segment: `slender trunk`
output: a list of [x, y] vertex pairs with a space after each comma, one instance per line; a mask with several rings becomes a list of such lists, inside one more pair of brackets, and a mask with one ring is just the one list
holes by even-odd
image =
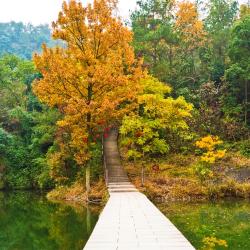
[[[91, 119], [92, 119], [91, 114], [92, 113], [88, 112], [86, 118], [87, 125], [88, 139], [88, 149], [90, 150], [92, 136]], [[86, 185], [87, 199], [89, 198], [90, 186], [90, 164], [88, 161], [86, 168]], [[90, 83], [88, 86], [88, 105], [92, 104], [91, 103], [93, 91], [92, 90], [92, 86]]]
[[89, 197], [90, 187], [90, 167], [88, 163], [87, 166], [85, 170], [85, 172], [86, 182], [85, 180], [87, 195], [87, 199]]
[[144, 178], [145, 180], [144, 175], [144, 163], [142, 164], [141, 175], [141, 187], [144, 187]]
[[173, 69], [172, 65], [173, 66], [172, 60], [173, 56], [172, 51], [172, 47], [170, 44], [169, 58], [170, 68], [170, 72], [172, 72], [172, 67]]
[[248, 111], [248, 83], [246, 79], [245, 81], [245, 123], [247, 126]]

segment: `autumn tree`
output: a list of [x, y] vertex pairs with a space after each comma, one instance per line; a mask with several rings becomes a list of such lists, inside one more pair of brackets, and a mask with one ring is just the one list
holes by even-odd
[[199, 54], [199, 49], [205, 45], [206, 38], [206, 34], [203, 23], [199, 18], [198, 10], [195, 4], [191, 2], [187, 1], [183, 1], [178, 4], [177, 9], [176, 17], [175, 26], [176, 31], [180, 40], [179, 46], [177, 50], [178, 57], [179, 59], [178, 70], [181, 74], [178, 79], [179, 83], [177, 84], [182, 88], [188, 86], [192, 89], [199, 80], [199, 66], [198, 62], [200, 61]]
[[175, 99], [169, 96], [172, 90], [170, 86], [160, 82], [155, 78], [148, 76], [140, 81], [143, 91], [138, 95], [137, 100], [138, 107], [135, 111], [124, 117], [120, 132], [122, 136], [122, 144], [127, 147], [127, 157], [134, 159], [145, 159], [146, 156], [165, 154], [171, 150], [169, 138], [169, 134], [177, 134], [179, 138], [183, 137], [189, 128], [186, 120], [191, 117], [191, 112], [193, 108], [192, 104], [186, 102], [182, 96]]
[[248, 15], [250, 15], [250, 5], [248, 4], [244, 4], [240, 5], [240, 17], [241, 19]]
[[50, 49], [44, 44], [42, 55], [35, 54], [34, 61], [37, 68], [42, 74], [43, 78], [34, 83], [34, 90], [41, 101], [47, 104], [51, 107], [56, 107], [64, 114], [64, 118], [58, 122], [59, 129], [69, 134], [66, 141], [67, 145], [62, 141], [60, 144], [62, 152], [56, 152], [56, 160], [60, 160], [63, 155], [65, 150], [72, 152], [77, 163], [82, 166], [86, 165], [86, 187], [89, 192], [89, 185], [91, 150], [96, 132], [116, 120], [121, 119], [124, 114], [130, 109], [130, 105], [135, 98], [138, 87], [138, 79], [142, 73], [139, 64], [135, 61], [133, 49], [130, 44], [132, 40], [132, 33], [114, 14], [117, 4], [117, 0], [94, 0], [92, 5], [83, 6], [80, 2], [73, 0], [68, 3], [64, 2], [62, 10], [59, 14], [57, 21], [53, 23], [53, 37], [64, 41], [66, 47], [58, 47]]

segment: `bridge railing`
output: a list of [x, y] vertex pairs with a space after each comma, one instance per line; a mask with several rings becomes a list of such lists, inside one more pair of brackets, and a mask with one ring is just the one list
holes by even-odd
[[105, 155], [104, 148], [104, 134], [102, 137], [102, 158], [104, 171], [104, 175], [106, 186], [108, 186], [108, 170], [107, 168]]

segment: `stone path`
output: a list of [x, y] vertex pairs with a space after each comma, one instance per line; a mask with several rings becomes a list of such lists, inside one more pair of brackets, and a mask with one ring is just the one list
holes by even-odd
[[111, 130], [108, 138], [104, 142], [104, 152], [107, 172], [108, 174], [108, 188], [110, 197], [84, 249], [85, 250], [171, 250], [190, 250], [195, 248], [189, 242], [173, 224], [149, 201], [145, 195], [141, 193], [129, 182], [128, 178], [121, 165], [119, 153], [117, 146], [117, 131]]

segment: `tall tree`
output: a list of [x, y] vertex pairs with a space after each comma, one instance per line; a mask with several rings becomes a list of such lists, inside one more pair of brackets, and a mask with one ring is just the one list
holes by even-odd
[[[230, 66], [226, 72], [226, 79], [228, 80], [230, 88], [229, 91], [229, 95], [235, 99], [235, 102], [242, 105], [244, 110], [244, 118], [245, 124], [250, 124], [250, 107], [249, 103], [250, 99], [250, 66], [249, 68], [250, 62], [250, 15], [244, 15], [241, 19], [236, 22], [233, 28], [231, 36], [229, 51], [230, 61], [231, 59]], [[233, 92], [231, 90], [239, 90]]]
[[36, 67], [42, 73], [43, 78], [34, 83], [34, 90], [41, 101], [52, 107], [57, 107], [64, 115], [64, 119], [57, 123], [64, 132], [69, 134], [67, 141], [67, 146], [61, 143], [62, 154], [56, 154], [56, 161], [64, 155], [66, 150], [70, 150], [74, 155], [75, 159], [79, 165], [84, 166], [87, 162], [86, 175], [87, 192], [89, 189], [89, 177], [91, 153], [91, 148], [94, 141], [95, 132], [108, 125], [113, 121], [121, 118], [128, 110], [135, 97], [138, 87], [138, 79], [142, 74], [141, 69], [134, 57], [133, 49], [130, 44], [132, 41], [132, 32], [126, 27], [125, 27], [120, 19], [114, 16], [114, 11], [117, 6], [117, 0], [94, 0], [93, 5], [89, 4], [85, 7], [78, 1], [73, 0], [68, 3], [64, 2], [62, 11], [59, 13], [58, 20], [53, 23], [53, 37], [57, 39], [61, 39], [67, 44], [66, 48], [56, 48], [50, 49], [46, 46], [43, 47], [43, 55], [36, 54], [34, 60]]
[[167, 82], [171, 82], [172, 78], [171, 74], [173, 74], [175, 69], [175, 60], [174, 62], [175, 47], [177, 43], [177, 38], [173, 31], [173, 20], [174, 0], [141, 0], [137, 2], [138, 6], [138, 10], [134, 11], [131, 16], [133, 32], [134, 32], [134, 42], [133, 42], [137, 56], [144, 56], [145, 64], [149, 69], [150, 73], [157, 77], [163, 81]]
[[208, 63], [207, 69], [209, 73], [209, 79], [216, 82], [220, 82], [223, 75], [226, 67], [227, 51], [229, 43], [230, 37], [230, 31], [235, 20], [236, 20], [238, 8], [238, 2], [234, 0], [212, 0], [207, 3], [208, 14], [205, 20], [205, 27], [209, 37], [210, 42], [207, 48], [207, 52], [204, 61], [205, 64]]
[[175, 28], [180, 40], [178, 49], [177, 50], [177, 54], [179, 61], [178, 65], [179, 69], [178, 85], [182, 88], [188, 86], [192, 89], [196, 86], [194, 86], [199, 80], [199, 74], [198, 70], [200, 62], [199, 53], [199, 48], [205, 45], [206, 35], [204, 30], [203, 23], [199, 18], [198, 11], [196, 5], [191, 2], [186, 1], [178, 3], [176, 17]]
[[134, 33], [134, 44], [136, 53], [140, 56], [144, 56], [145, 64], [149, 69], [150, 73], [162, 81], [171, 84], [174, 88], [175, 93], [182, 94], [186, 91], [188, 96], [191, 88], [192, 90], [199, 80], [199, 70], [200, 64], [199, 51], [200, 47], [204, 45], [205, 38], [205, 33], [202, 22], [199, 18], [196, 6], [190, 2], [183, 2], [177, 3], [171, 0], [142, 0], [137, 2], [139, 7], [131, 16], [132, 22], [132, 26]]

